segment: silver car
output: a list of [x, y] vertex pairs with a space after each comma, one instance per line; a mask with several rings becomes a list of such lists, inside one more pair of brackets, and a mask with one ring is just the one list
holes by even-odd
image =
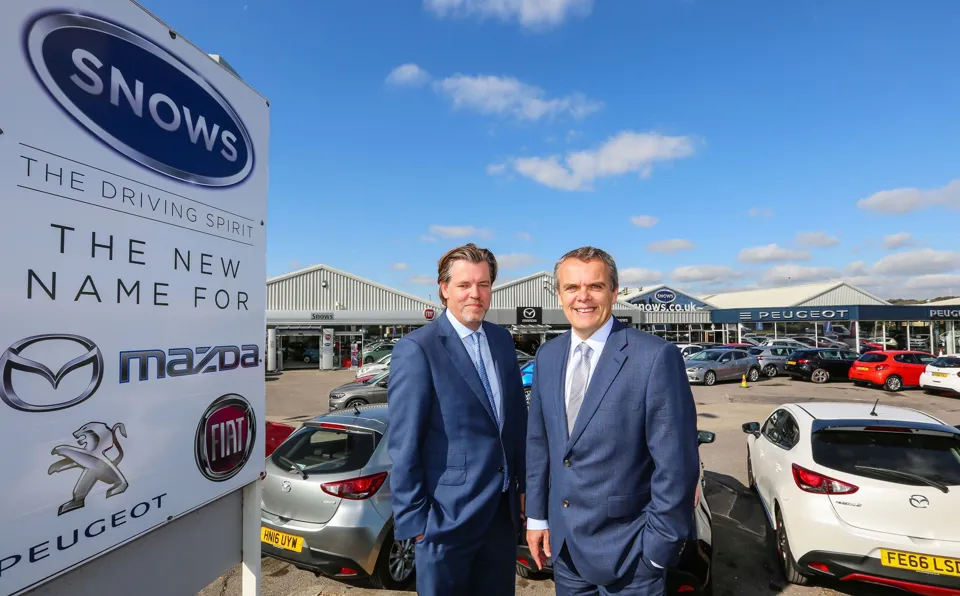
[[392, 356], [392, 352], [382, 357], [381, 359], [374, 363], [364, 365], [358, 368], [355, 379], [383, 372], [385, 370], [389, 369]]
[[707, 349], [696, 353], [684, 360], [688, 379], [692, 383], [701, 383], [708, 386], [712, 386], [719, 380], [740, 380], [744, 374], [749, 382], [755, 382], [761, 377], [759, 362], [744, 349]]
[[783, 372], [787, 360], [790, 354], [796, 351], [792, 348], [771, 346], [760, 346], [748, 349], [748, 353], [752, 356], [756, 358], [763, 374], [768, 377], [775, 377]]
[[316, 417], [291, 434], [267, 459], [261, 507], [261, 544], [263, 554], [291, 563], [297, 567], [334, 578], [349, 579], [367, 578], [380, 589], [402, 590], [412, 585], [415, 577], [414, 540], [394, 540], [389, 479], [392, 463], [387, 452], [387, 405], [370, 405]]

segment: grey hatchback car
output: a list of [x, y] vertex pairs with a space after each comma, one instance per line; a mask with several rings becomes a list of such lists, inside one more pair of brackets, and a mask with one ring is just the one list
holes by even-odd
[[788, 358], [795, 350], [787, 347], [767, 346], [760, 346], [748, 349], [748, 353], [756, 358], [763, 374], [768, 377], [775, 377], [783, 372]]
[[722, 348], [702, 350], [684, 359], [688, 381], [692, 383], [701, 383], [708, 386], [714, 385], [718, 381], [740, 379], [744, 374], [750, 382], [756, 382], [760, 377], [760, 367], [758, 361], [745, 350], [739, 349]]
[[387, 450], [387, 405], [354, 406], [349, 410], [321, 415], [307, 422], [293, 433], [267, 458], [261, 507], [261, 539], [262, 553], [318, 574], [341, 579], [368, 579], [379, 589], [401, 590], [409, 587], [415, 579], [414, 545], [412, 540], [394, 540], [389, 477], [392, 466]]

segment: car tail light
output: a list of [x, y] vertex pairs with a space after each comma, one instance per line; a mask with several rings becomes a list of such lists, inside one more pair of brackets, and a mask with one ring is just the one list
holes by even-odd
[[803, 365], [812, 363], [810, 359], [798, 359], [797, 362], [798, 365]]
[[693, 586], [684, 584], [684, 585], [679, 586], [677, 590], [677, 593], [692, 593], [696, 591], [694, 587]]
[[811, 562], [808, 566], [812, 569], [826, 573], [830, 573], [828, 566], [822, 563], [816, 562]]
[[328, 423], [321, 423], [319, 426], [322, 428], [334, 430], [346, 430], [346, 426], [340, 424]]
[[809, 493], [826, 494], [851, 494], [858, 491], [858, 487], [823, 475], [812, 471], [797, 465], [793, 463], [792, 468], [795, 481], [798, 487], [802, 490]]
[[376, 474], [343, 481], [324, 483], [321, 486], [322, 490], [330, 495], [349, 500], [364, 500], [373, 496], [383, 484], [387, 476], [387, 472], [382, 472]]
[[879, 364], [874, 367], [876, 371], [882, 371], [887, 370], [891, 367], [890, 366], [886, 364]]
[[345, 567], [340, 569], [338, 575], [343, 576], [355, 576], [357, 575], [357, 571], [351, 568], [347, 568]]
[[871, 426], [867, 426], [869, 427], [864, 427], [864, 431], [885, 432], [891, 432], [910, 433], [913, 431], [909, 428], [897, 427]]

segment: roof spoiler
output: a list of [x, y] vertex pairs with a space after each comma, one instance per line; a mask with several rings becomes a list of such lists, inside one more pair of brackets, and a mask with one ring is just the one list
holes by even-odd
[[944, 424], [895, 420], [875, 419], [841, 419], [835, 420], [819, 419], [812, 421], [812, 433], [828, 430], [861, 429], [885, 429], [891, 432], [937, 433], [955, 437], [960, 439], [960, 425], [952, 426]]

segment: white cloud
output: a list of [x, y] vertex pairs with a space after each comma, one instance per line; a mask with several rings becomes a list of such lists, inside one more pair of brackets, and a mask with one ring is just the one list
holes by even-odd
[[881, 191], [857, 201], [858, 208], [888, 214], [902, 214], [940, 205], [955, 209], [960, 209], [960, 179], [952, 181], [942, 188], [929, 189], [911, 188], [901, 188]]
[[739, 279], [744, 275], [728, 266], [710, 265], [699, 265], [697, 266], [685, 266], [674, 269], [670, 274], [670, 278], [679, 283], [687, 282], [691, 283], [695, 282], [707, 284], [717, 284], [726, 282], [733, 279]]
[[409, 282], [419, 285], [433, 285], [437, 283], [436, 277], [428, 275], [415, 275], [409, 278]]
[[643, 285], [659, 283], [662, 279], [662, 272], [657, 270], [653, 270], [637, 267], [618, 270], [619, 283], [622, 287], [630, 284]]
[[872, 268], [873, 274], [915, 276], [920, 275], [946, 273], [956, 270], [960, 267], [960, 251], [944, 251], [929, 249], [921, 249], [892, 254], [881, 259]]
[[570, 16], [587, 16], [592, 10], [593, 0], [424, 0], [423, 4], [425, 8], [440, 17], [455, 17], [459, 18], [476, 16], [482, 19], [493, 18], [508, 22], [517, 21], [521, 26], [531, 29], [546, 29], [559, 26]]
[[420, 240], [424, 242], [437, 242], [437, 238], [433, 236], [425, 235], [420, 235]]
[[850, 262], [844, 269], [844, 274], [847, 276], [869, 276], [869, 271], [865, 262], [861, 260], [860, 261]]
[[536, 259], [533, 255], [521, 253], [515, 253], [511, 254], [496, 255], [496, 259], [498, 264], [498, 268], [503, 270], [520, 269], [527, 267], [534, 263]]
[[431, 225], [429, 229], [429, 233], [434, 236], [438, 236], [442, 238], [462, 238], [475, 236], [481, 238], [489, 238], [492, 234], [490, 230], [469, 225], [451, 226]]
[[907, 232], [902, 232], [884, 236], [883, 242], [885, 249], [892, 250], [915, 245], [912, 234]]
[[761, 263], [779, 261], [802, 260], [808, 260], [811, 256], [809, 252], [789, 249], [781, 247], [775, 243], [767, 245], [742, 249], [738, 255], [738, 260], [742, 262], [751, 263]]
[[639, 133], [631, 131], [623, 131], [608, 139], [600, 146], [594, 149], [567, 153], [561, 164], [561, 156], [518, 158], [512, 161], [513, 168], [519, 173], [548, 187], [570, 191], [593, 190], [592, 183], [599, 178], [613, 177], [635, 172], [644, 177], [650, 177], [654, 163], [674, 160], [688, 157], [694, 154], [694, 140], [685, 136], [667, 136], [657, 133]]
[[814, 282], [839, 277], [839, 271], [830, 267], [804, 266], [792, 264], [772, 266], [763, 276], [763, 281], [770, 284], [781, 285], [788, 282], [793, 283]]
[[409, 268], [407, 264], [402, 262], [398, 262], [391, 265], [392, 270], [406, 270]]
[[503, 162], [498, 164], [491, 164], [487, 166], [486, 171], [488, 175], [497, 175], [501, 174], [505, 171], [507, 166]]
[[524, 83], [514, 78], [489, 75], [472, 76], [457, 74], [436, 82], [434, 86], [436, 90], [448, 96], [452, 102], [455, 109], [469, 109], [488, 115], [509, 115], [521, 120], [535, 121], [545, 117], [551, 118], [567, 114], [578, 120], [601, 109], [604, 104], [587, 98], [582, 94], [577, 93], [557, 98], [548, 98], [544, 89]]
[[530, 233], [521, 231], [516, 233], [516, 237], [521, 240], [529, 241], [532, 239], [532, 235]]
[[839, 239], [830, 235], [823, 231], [799, 233], [795, 238], [795, 242], [800, 246], [812, 248], [828, 248], [836, 246], [840, 243]]
[[775, 215], [771, 208], [752, 208], [747, 210], [747, 214], [751, 217], [767, 218], [771, 218]]
[[643, 228], [649, 228], [655, 226], [659, 221], [659, 219], [653, 216], [645, 215], [639, 216], [632, 216], [630, 219], [631, 223], [635, 226]]
[[384, 81], [388, 84], [403, 86], [418, 86], [427, 82], [430, 78], [429, 73], [417, 65], [412, 63], [407, 63], [394, 68]]
[[683, 250], [690, 250], [694, 249], [696, 245], [691, 241], [684, 239], [670, 239], [649, 243], [646, 247], [648, 251], [660, 253], [671, 254]]
[[915, 290], [933, 290], [936, 295], [954, 295], [960, 292], [960, 275], [956, 274], [929, 274], [909, 278], [904, 284], [904, 288]]

